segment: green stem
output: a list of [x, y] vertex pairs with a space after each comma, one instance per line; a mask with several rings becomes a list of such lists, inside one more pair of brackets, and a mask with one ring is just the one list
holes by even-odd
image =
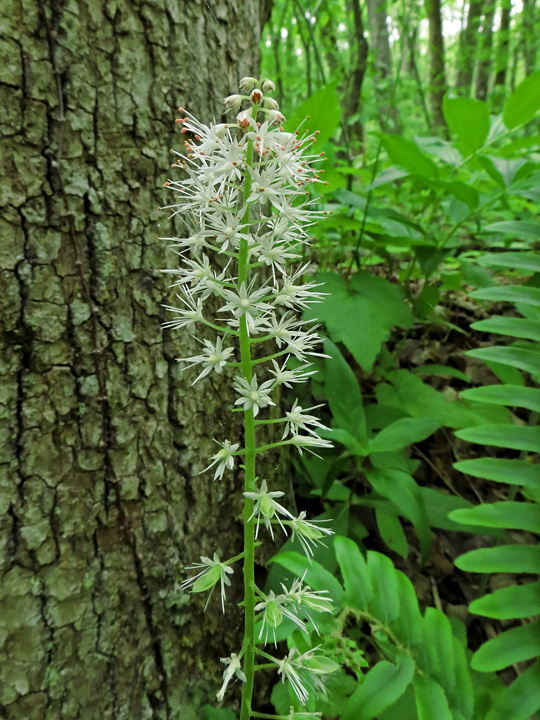
[[[255, 530], [254, 517], [250, 521], [253, 511], [254, 501], [244, 495], [244, 601], [245, 621], [243, 670], [247, 679], [242, 686], [240, 720], [249, 720], [252, 716], [251, 706], [253, 693], [254, 677], [255, 629], [255, 587], [254, 574]], [[255, 488], [255, 428], [253, 410], [249, 408], [244, 415], [245, 443], [245, 492], [253, 492]], [[240, 317], [240, 346], [242, 375], [249, 383], [252, 378], [252, 366], [251, 351], [246, 316]], [[248, 241], [243, 237], [240, 243], [238, 267], [238, 286], [247, 281], [248, 269]], [[251, 176], [248, 169], [244, 179], [244, 202], [249, 197], [251, 190]], [[247, 168], [253, 164], [253, 141], [249, 141], [247, 149]], [[249, 220], [249, 207], [248, 205], [242, 222]]]

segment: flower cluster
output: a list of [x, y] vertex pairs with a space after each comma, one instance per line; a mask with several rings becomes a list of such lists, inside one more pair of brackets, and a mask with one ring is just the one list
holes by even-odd
[[[262, 523], [273, 539], [273, 524], [297, 539], [311, 562], [314, 547], [332, 532], [318, 522], [309, 522], [304, 511], [296, 517], [278, 501], [285, 493], [269, 490], [266, 479], [257, 484], [255, 473], [255, 456], [272, 446], [293, 445], [301, 452], [332, 447], [317, 431], [326, 428], [312, 412], [320, 406], [304, 409], [296, 402], [283, 418], [264, 417], [276, 403], [276, 390], [307, 381], [313, 373], [310, 358], [319, 356], [317, 326], [298, 319], [297, 314], [325, 297], [318, 283], [305, 278], [311, 266], [301, 261], [311, 226], [326, 215], [313, 201], [308, 187], [321, 181], [323, 154], [310, 151], [317, 133], [284, 131], [278, 104], [267, 94], [273, 91], [272, 81], [243, 78], [239, 93], [225, 98], [226, 108], [237, 115], [231, 123], [203, 124], [181, 107], [178, 122], [185, 137], [185, 153], [173, 151], [177, 160], [171, 165], [181, 177], [167, 180], [166, 187], [175, 192], [175, 202], [167, 207], [171, 217], [180, 216], [185, 230], [184, 237], [165, 238], [179, 258], [178, 267], [165, 270], [172, 277], [179, 304], [165, 307], [172, 315], [166, 327], [189, 330], [201, 344], [201, 353], [179, 359], [184, 370], [197, 369], [192, 385], [212, 374], [230, 373], [236, 397], [234, 409], [245, 413], [245, 448], [230, 440], [216, 441], [220, 447], [205, 470], [213, 469], [215, 481], [234, 469], [237, 459], [244, 458], [247, 539], [243, 554], [224, 562], [216, 553], [187, 569], [199, 572], [183, 582], [182, 588], [205, 593], [220, 584], [222, 608], [225, 612], [225, 587], [230, 585], [234, 562], [238, 560], [253, 564], [254, 541]], [[275, 631], [285, 616], [306, 632], [308, 621], [316, 628], [309, 612], [332, 612], [331, 602], [323, 591], [315, 591], [298, 579], [280, 594], [256, 592], [249, 573], [244, 572], [246, 625], [248, 614], [261, 618], [260, 641], [276, 640]], [[313, 650], [301, 655], [294, 647], [284, 660], [272, 659], [282, 679], [287, 679], [301, 703], [306, 703], [309, 687], [317, 691], [324, 688], [321, 678], [332, 664]], [[218, 699], [222, 700], [228, 683], [236, 677], [252, 688], [246, 677], [252, 676], [256, 639], [246, 636], [241, 652], [223, 660], [226, 666]], [[255, 438], [267, 423], [283, 423], [282, 441], [265, 446]], [[243, 697], [241, 718], [250, 717], [251, 698]], [[264, 357], [251, 357], [255, 345], [269, 349]]]

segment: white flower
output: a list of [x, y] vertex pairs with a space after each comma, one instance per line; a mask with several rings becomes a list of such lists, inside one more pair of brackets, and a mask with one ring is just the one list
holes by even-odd
[[307, 414], [308, 411], [322, 407], [322, 404], [310, 407], [305, 410], [298, 404], [298, 400], [296, 399], [291, 410], [286, 412], [287, 421], [282, 438], [283, 439], [290, 433], [297, 436], [300, 430], [305, 430], [316, 438], [319, 438], [318, 434], [308, 426], [311, 426], [323, 429], [329, 429], [319, 421], [315, 416]]
[[237, 94], [234, 94], [227, 97], [223, 100], [228, 110], [231, 110], [237, 112], [239, 109], [243, 100], [245, 99], [245, 96]]
[[223, 674], [223, 683], [221, 688], [216, 695], [218, 701], [220, 702], [223, 700], [226, 689], [229, 683], [236, 675], [242, 682], [246, 682], [246, 677], [241, 668], [241, 664], [237, 654], [233, 652], [229, 658], [220, 658], [221, 662], [227, 665], [227, 666]]
[[262, 299], [269, 293], [265, 285], [257, 290], [253, 290], [252, 286], [246, 289], [246, 284], [243, 282], [237, 292], [225, 289], [221, 291], [222, 297], [228, 301], [225, 305], [219, 308], [218, 312], [232, 312], [235, 318], [239, 318], [245, 315], [247, 323], [248, 329], [253, 329], [253, 316], [271, 309], [271, 306]]
[[230, 586], [230, 580], [227, 574], [233, 574], [233, 569], [226, 564], [221, 562], [217, 553], [214, 553], [213, 559], [203, 556], [199, 559], [202, 561], [185, 569], [190, 570], [195, 570], [202, 568], [197, 575], [182, 581], [181, 586], [184, 590], [191, 587], [191, 592], [196, 593], [200, 592], [211, 591], [205, 606], [205, 611], [215, 586], [219, 581], [221, 588], [221, 598], [222, 610], [224, 614], [225, 586]]
[[305, 705], [309, 697], [309, 693], [299, 673], [294, 664], [294, 660], [298, 651], [294, 646], [290, 651], [288, 656], [286, 656], [280, 661], [275, 660], [278, 667], [278, 673], [281, 677], [283, 682], [287, 679], [299, 701]]
[[275, 84], [269, 79], [265, 78], [262, 83], [262, 88], [264, 92], [274, 92], [275, 90]]
[[281, 624], [284, 616], [292, 620], [303, 632], [307, 632], [307, 628], [304, 622], [293, 613], [286, 607], [287, 599], [284, 595], [276, 596], [272, 589], [267, 595], [262, 594], [263, 600], [255, 606], [255, 611], [259, 612], [263, 611], [261, 629], [259, 635], [259, 641], [265, 632], [265, 645], [268, 641], [268, 633], [272, 632], [274, 640], [274, 645], [277, 646], [277, 641], [275, 631], [277, 627]]
[[326, 694], [326, 689], [321, 677], [335, 671], [339, 666], [333, 661], [317, 652], [318, 646], [301, 654], [294, 646], [282, 661], [274, 660], [278, 667], [278, 672], [282, 677], [282, 682], [286, 678], [290, 683], [293, 690], [301, 703], [305, 705], [309, 697], [308, 688]]
[[213, 370], [220, 375], [224, 366], [225, 367], [229, 359], [234, 353], [234, 348], [222, 348], [222, 338], [218, 337], [215, 344], [208, 340], [203, 340], [204, 349], [201, 355], [192, 356], [187, 358], [182, 358], [176, 359], [180, 362], [191, 363], [182, 369], [185, 370], [199, 364], [203, 364], [203, 369], [191, 385], [193, 385], [199, 380], [207, 375]]
[[[254, 77], [246, 76], [240, 80], [239, 85], [240, 90], [244, 92], [250, 92], [256, 86], [258, 81]], [[264, 84], [263, 87], [264, 90]]]
[[302, 383], [307, 381], [311, 375], [316, 374], [315, 370], [307, 372], [305, 371], [312, 365], [310, 364], [302, 365], [296, 368], [290, 370], [286, 369], [287, 364], [290, 356], [287, 357], [281, 368], [276, 360], [272, 360], [273, 368], [268, 371], [274, 376], [274, 383], [276, 386], [281, 384], [288, 388], [292, 388], [291, 383]]
[[242, 396], [235, 401], [235, 405], [242, 404], [244, 412], [253, 408], [253, 415], [257, 416], [260, 408], [264, 408], [270, 405], [276, 405], [271, 399], [269, 394], [273, 389], [273, 380], [263, 382], [259, 387], [257, 378], [254, 374], [250, 382], [238, 375], [235, 380], [236, 382], [234, 389]]
[[202, 298], [198, 298], [196, 302], [190, 292], [184, 288], [183, 293], [184, 297], [178, 294], [177, 296], [187, 309], [164, 305], [166, 310], [176, 313], [179, 316], [175, 319], [163, 323], [163, 327], [169, 327], [175, 329], [184, 328], [189, 328], [198, 322], [205, 322], [204, 317], [202, 312], [203, 304]]
[[257, 521], [255, 537], [258, 537], [261, 515], [264, 523], [272, 538], [274, 538], [271, 520], [276, 517], [284, 532], [287, 534], [283, 526], [279, 517], [280, 514], [292, 518], [294, 517], [287, 509], [274, 500], [285, 495], [283, 491], [276, 491], [268, 492], [266, 480], [263, 480], [259, 489], [254, 492], [245, 492], [244, 495], [254, 501], [254, 508], [252, 514], [249, 519], [250, 520], [256, 517]]
[[218, 442], [222, 449], [211, 457], [212, 463], [198, 474], [201, 474], [207, 471], [217, 464], [218, 465], [215, 471], [214, 480], [221, 479], [224, 473], [225, 469], [233, 470], [235, 454], [239, 447], [239, 443], [231, 444], [229, 440], [224, 440], [222, 443]]
[[[334, 534], [331, 529], [322, 527], [314, 521], [310, 522], [306, 520], [306, 512], [302, 511], [297, 518], [290, 520], [283, 520], [283, 524], [290, 527], [292, 531], [292, 537], [293, 541], [297, 537], [306, 555], [310, 561], [313, 556], [313, 548], [320, 544], [323, 537]], [[319, 523], [325, 521], [318, 521]]]
[[330, 449], [333, 448], [333, 444], [329, 441], [317, 436], [309, 435], [303, 435], [293, 434], [291, 438], [287, 442], [297, 447], [300, 455], [303, 455], [303, 449], [306, 449], [313, 454], [320, 458], [311, 448], [317, 447]]

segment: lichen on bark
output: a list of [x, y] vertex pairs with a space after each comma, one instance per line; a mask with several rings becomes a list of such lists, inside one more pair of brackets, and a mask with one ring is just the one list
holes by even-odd
[[200, 116], [220, 116], [222, 97], [257, 66], [262, 4], [256, 0], [211, 2], [159, 0], [153, 3], [80, 0], [6, 0], [0, 49], [3, 118], [0, 127], [2, 186], [0, 202], [0, 374], [0, 715], [11, 720], [130, 719], [191, 720], [214, 695], [219, 667], [215, 660], [238, 638], [237, 620], [220, 617], [180, 591], [181, 568], [217, 546], [227, 555], [241, 546], [241, 478], [231, 476], [219, 485], [197, 475], [214, 449], [212, 439], [231, 432], [227, 404], [232, 392], [212, 380], [186, 394], [174, 357], [191, 353], [193, 340], [161, 333], [167, 286], [158, 269], [166, 264], [157, 208], [162, 202], [176, 107], [184, 103]]

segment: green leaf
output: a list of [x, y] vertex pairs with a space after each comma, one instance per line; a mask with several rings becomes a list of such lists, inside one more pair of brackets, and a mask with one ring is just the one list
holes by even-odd
[[472, 350], [465, 352], [468, 356], [480, 359], [486, 362], [494, 362], [510, 366], [531, 374], [536, 376], [540, 371], [540, 351], [513, 346], [494, 346]]
[[472, 476], [488, 480], [514, 485], [533, 488], [538, 488], [540, 481], [540, 466], [525, 461], [486, 457], [476, 459], [461, 461], [454, 464], [454, 467], [461, 472]]
[[442, 365], [433, 364], [429, 364], [416, 367], [411, 371], [415, 374], [420, 375], [432, 375], [444, 377], [453, 377], [468, 383], [471, 383], [471, 378], [463, 372], [455, 368]]
[[335, 538], [334, 546], [343, 577], [345, 590], [344, 603], [354, 609], [364, 612], [367, 610], [373, 593], [373, 589], [364, 558], [356, 543], [347, 538], [339, 536]]
[[372, 614], [385, 625], [387, 625], [398, 617], [400, 612], [400, 603], [398, 591], [398, 585], [394, 566], [391, 560], [386, 556], [369, 550], [367, 557], [367, 567], [373, 589], [373, 595], [370, 609]]
[[512, 129], [532, 119], [540, 107], [540, 70], [536, 70], [518, 85], [516, 89], [506, 100], [503, 112], [503, 119], [504, 123], [508, 129]]
[[315, 308], [305, 312], [306, 318], [315, 318], [325, 323], [329, 333], [334, 342], [343, 342], [363, 369], [370, 372], [383, 342], [389, 339], [392, 326], [410, 327], [412, 323], [412, 313], [404, 301], [402, 291], [395, 285], [369, 272], [356, 272], [349, 285], [340, 275], [327, 273], [317, 274], [317, 281], [326, 283], [324, 290], [331, 295]]
[[[501, 267], [511, 269], [517, 268], [534, 272], [540, 272], [540, 257], [536, 254], [524, 252], [500, 252], [496, 253], [491, 253], [477, 258], [477, 261], [482, 265], [490, 267]], [[522, 221], [502, 221], [512, 223], [510, 232], [514, 232], [516, 227], [520, 227]], [[532, 226], [536, 229], [536, 235], [534, 239], [538, 239], [538, 235], [540, 227], [537, 223]]]
[[400, 614], [391, 624], [391, 628], [394, 635], [408, 648], [415, 648], [421, 643], [423, 635], [423, 619], [418, 605], [418, 601], [415, 589], [408, 577], [397, 569], [395, 573], [398, 585], [398, 593], [400, 600]]
[[405, 560], [408, 555], [408, 542], [400, 522], [396, 513], [381, 507], [376, 507], [375, 512], [376, 520], [378, 529], [383, 540], [388, 546], [392, 550], [398, 554]]
[[206, 720], [237, 720], [237, 716], [231, 709], [227, 708], [215, 708], [209, 705], [205, 705], [203, 709], [206, 716]]
[[403, 418], [396, 421], [379, 432], [369, 443], [370, 452], [389, 452], [407, 447], [415, 443], [422, 441], [434, 433], [441, 425], [440, 421], [436, 418], [424, 417], [418, 417], [416, 418]]
[[[420, 542], [423, 561], [427, 559], [431, 545], [431, 533], [429, 520], [421, 491], [413, 477], [401, 470], [390, 468], [380, 468], [366, 472], [366, 476], [376, 492], [390, 500], [394, 506], [397, 513], [405, 517], [413, 523]], [[392, 545], [388, 543], [393, 550]]]
[[526, 339], [540, 341], [540, 322], [523, 318], [496, 315], [487, 319], [472, 323], [470, 327], [475, 330], [480, 330], [486, 332], [497, 333], [513, 337]]
[[424, 661], [422, 669], [441, 684], [447, 696], [452, 693], [456, 683], [455, 670], [455, 662], [453, 648], [453, 635], [449, 620], [442, 612], [435, 608], [428, 607], [425, 612], [424, 623], [424, 638], [420, 656]]
[[295, 112], [288, 117], [284, 127], [287, 132], [294, 132], [304, 120], [309, 119], [302, 125], [301, 132], [308, 129], [312, 131], [319, 130], [315, 145], [322, 146], [330, 139], [339, 126], [341, 115], [341, 108], [337, 93], [337, 81], [333, 81], [319, 89], [297, 108]]
[[395, 180], [402, 179], [410, 174], [407, 170], [403, 170], [397, 167], [391, 166], [393, 167], [387, 167], [377, 174], [374, 180], [371, 184], [364, 188], [365, 193], [373, 189], [395, 181]]
[[412, 141], [404, 138], [399, 135], [387, 134], [383, 134], [382, 139], [383, 145], [386, 150], [391, 161], [395, 164], [409, 171], [411, 174], [423, 176], [427, 178], [434, 178], [438, 177], [438, 169], [434, 162], [422, 152], [416, 144]]
[[475, 151], [483, 145], [488, 135], [490, 124], [489, 108], [484, 101], [467, 98], [451, 98], [445, 96], [443, 102], [443, 113], [450, 130], [457, 135], [459, 141], [465, 145], [469, 153]]
[[521, 239], [534, 241], [539, 239], [540, 231], [540, 225], [536, 223], [518, 220], [510, 220], [508, 221], [501, 221], [492, 223], [487, 225], [482, 228], [482, 232], [489, 232], [500, 233], [514, 236], [514, 239]]
[[351, 368], [338, 349], [330, 340], [324, 340], [324, 352], [331, 357], [325, 360], [324, 369], [325, 389], [332, 414], [338, 426], [357, 438], [361, 446], [367, 446], [367, 436], [365, 415], [363, 408], [362, 397], [359, 384]]
[[477, 299], [501, 302], [518, 302], [535, 306], [540, 308], [540, 289], [532, 287], [519, 285], [511, 286], [497, 286], [486, 288], [481, 288], [470, 293], [470, 297]]
[[529, 720], [533, 714], [540, 708], [540, 663], [537, 662], [522, 673], [498, 698], [496, 704], [487, 715], [485, 720]]
[[443, 690], [439, 684], [425, 675], [415, 675], [413, 682], [417, 706], [418, 720], [455, 720], [450, 710], [446, 696]]
[[411, 682], [414, 676], [415, 664], [412, 658], [402, 655], [396, 665], [386, 661], [380, 661], [369, 671], [357, 689], [349, 699], [341, 720], [373, 720], [386, 708], [397, 701], [403, 694]]
[[485, 425], [464, 429], [456, 432], [456, 436], [463, 440], [470, 442], [506, 448], [540, 453], [540, 427], [530, 427], [505, 424], [493, 424], [491, 425]]
[[511, 573], [538, 574], [540, 570], [540, 545], [515, 545], [501, 545], [491, 548], [482, 548], [470, 551], [458, 557], [455, 561], [455, 566], [464, 571], [482, 573]]
[[522, 407], [536, 412], [540, 412], [540, 389], [520, 386], [518, 385], [504, 384], [506, 385], [493, 385], [470, 389], [467, 389], [461, 392], [461, 396], [465, 398], [477, 401], [512, 407]]
[[328, 590], [333, 601], [338, 607], [341, 606], [344, 591], [337, 579], [321, 565], [315, 561], [309, 561], [307, 557], [298, 553], [291, 551], [286, 552], [280, 552], [269, 561], [277, 563], [284, 567], [298, 577], [302, 577], [306, 572], [306, 581], [314, 590]]
[[475, 600], [471, 603], [469, 609], [471, 613], [487, 617], [504, 620], [532, 617], [540, 613], [540, 584], [536, 582], [523, 585], [506, 587], [495, 591], [490, 594]]
[[[455, 510], [451, 514], [452, 518], [458, 522], [482, 525], [491, 527], [519, 529], [536, 533], [540, 533], [540, 506], [536, 504], [512, 501], [503, 501], [494, 503], [485, 504], [466, 509]], [[540, 466], [536, 466], [537, 474], [537, 481], [540, 482]]]
[[515, 664], [540, 656], [540, 622], [536, 621], [519, 626], [506, 631], [484, 643], [471, 659], [471, 666], [476, 670], [482, 672], [496, 672]]
[[[460, 497], [446, 494], [438, 490], [426, 487], [420, 488], [431, 526], [447, 530], [472, 533], [486, 535], [486, 528], [476, 525], [469, 525], [465, 526], [450, 519], [449, 514], [453, 511], [459, 509], [472, 507], [471, 503]], [[505, 535], [501, 531], [495, 530], [489, 535], [501, 537]]]

